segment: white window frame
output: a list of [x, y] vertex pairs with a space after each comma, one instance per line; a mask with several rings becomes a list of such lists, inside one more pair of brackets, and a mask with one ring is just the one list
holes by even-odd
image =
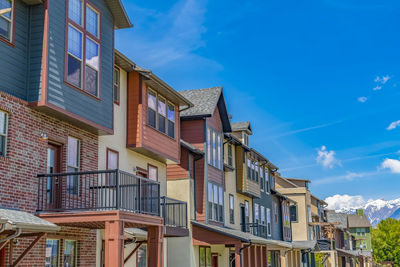
[[6, 157], [7, 155], [7, 150], [8, 136], [8, 132], [9, 116], [7, 112], [0, 110], [1, 117], [2, 115], [4, 119], [4, 131], [2, 134], [0, 131], [0, 138], [4, 139], [4, 155], [0, 155], [0, 157]]
[[11, 0], [11, 11], [6, 13], [11, 13], [10, 15], [10, 19], [3, 15], [5, 14], [1, 15], [0, 16], [0, 17], [4, 19], [10, 23], [10, 28], [8, 34], [10, 36], [4, 37], [6, 36], [0, 36], [0, 38], [2, 38], [6, 40], [11, 43], [13, 43], [14, 34], [13, 36], [14, 30], [14, 26], [15, 28], [14, 21], [14, 9], [15, 1], [17, 0]]
[[272, 231], [271, 216], [271, 211], [268, 207], [266, 210], [267, 215], [266, 213], [267, 219], [267, 235], [270, 236], [272, 235]]

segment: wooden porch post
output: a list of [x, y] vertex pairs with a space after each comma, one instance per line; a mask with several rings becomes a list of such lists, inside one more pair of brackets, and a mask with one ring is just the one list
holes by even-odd
[[123, 258], [124, 258], [123, 252], [124, 246], [124, 223], [121, 221], [107, 221], [105, 224], [105, 267], [123, 267], [124, 262]]
[[147, 230], [148, 230], [148, 239], [147, 244], [148, 244], [147, 248], [148, 250], [147, 257], [148, 267], [163, 267], [163, 259], [164, 257], [163, 252], [163, 234], [164, 236], [163, 230], [164, 230], [163, 226], [149, 226]]
[[241, 267], [240, 261], [241, 259], [240, 255], [241, 243], [237, 243], [236, 245], [235, 243], [235, 267]]
[[280, 255], [281, 267], [285, 267], [289, 266], [287, 264], [287, 259], [286, 250], [280, 250]]
[[255, 267], [256, 265], [256, 254], [255, 249], [256, 251], [256, 247], [257, 246], [253, 245], [249, 248], [250, 250], [250, 265], [248, 266]]

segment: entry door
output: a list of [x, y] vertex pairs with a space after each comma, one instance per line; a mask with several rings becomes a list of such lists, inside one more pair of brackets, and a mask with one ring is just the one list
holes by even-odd
[[246, 230], [246, 223], [245, 208], [242, 204], [240, 207], [240, 218], [241, 228], [244, 233]]
[[[59, 173], [61, 168], [61, 150], [60, 146], [49, 144], [47, 152], [47, 174]], [[50, 208], [57, 208], [59, 199], [58, 194], [60, 192], [59, 187], [59, 182], [57, 177], [48, 176], [46, 183], [46, 195], [47, 203]]]
[[5, 249], [7, 248], [2, 248], [4, 249], [0, 250], [0, 267], [5, 267], [5, 256], [6, 258]]
[[211, 256], [212, 258], [212, 262], [211, 260], [212, 265], [210, 266], [214, 267], [218, 267], [218, 255], [217, 253], [213, 253]]

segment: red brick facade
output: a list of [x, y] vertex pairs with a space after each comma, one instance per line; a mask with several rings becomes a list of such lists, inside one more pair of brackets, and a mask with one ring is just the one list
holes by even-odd
[[[47, 144], [53, 142], [61, 146], [62, 156], [61, 172], [66, 172], [67, 142], [68, 135], [77, 138], [81, 141], [80, 162], [81, 171], [98, 170], [98, 136], [78, 128], [67, 123], [44, 114], [29, 107], [27, 103], [0, 91], [0, 110], [7, 111], [9, 116], [7, 146], [7, 157], [0, 157], [0, 207], [14, 208], [34, 213], [37, 205], [37, 174], [46, 173], [47, 155]], [[61, 231], [48, 237], [60, 239], [60, 251], [63, 251], [63, 239], [78, 240], [78, 266], [96, 266], [96, 231], [77, 228], [62, 228]], [[27, 256], [19, 266], [44, 266], [45, 256], [45, 238], [43, 238]], [[14, 260], [20, 255], [23, 249], [27, 247], [32, 239], [19, 238], [19, 245], [15, 245], [13, 249]], [[48, 140], [41, 140], [41, 133], [48, 135]], [[62, 264], [62, 255], [60, 255], [60, 267]]]

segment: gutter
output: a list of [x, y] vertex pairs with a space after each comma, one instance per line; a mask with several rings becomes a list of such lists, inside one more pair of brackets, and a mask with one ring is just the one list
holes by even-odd
[[17, 228], [16, 232], [13, 234], [2, 239], [0, 239], [0, 243], [6, 242], [7, 241], [11, 239], [13, 239], [21, 235], [22, 231], [22, 229], [21, 228]]
[[240, 267], [242, 267], [242, 252], [243, 250], [248, 248], [253, 245], [251, 241], [249, 241], [251, 242], [247, 245], [241, 248], [240, 248], [239, 252], [240, 258]]

